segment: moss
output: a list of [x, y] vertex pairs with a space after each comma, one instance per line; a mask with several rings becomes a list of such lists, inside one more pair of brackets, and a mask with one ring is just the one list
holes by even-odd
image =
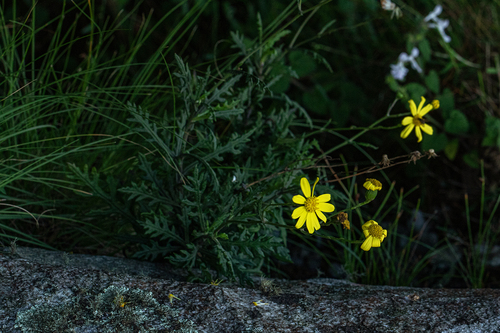
[[184, 320], [178, 318], [178, 312], [166, 305], [161, 305], [152, 297], [152, 293], [141, 290], [122, 287], [110, 286], [101, 293], [94, 297], [88, 294], [78, 296], [65, 303], [52, 305], [40, 304], [35, 305], [29, 309], [18, 313], [15, 327], [21, 329], [23, 333], [78, 332], [124, 332], [164, 332], [193, 333], [197, 332], [192, 322]]

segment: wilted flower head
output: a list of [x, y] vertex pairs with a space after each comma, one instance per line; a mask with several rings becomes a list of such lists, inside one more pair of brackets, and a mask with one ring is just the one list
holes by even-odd
[[401, 9], [393, 3], [392, 2], [391, 0], [380, 0], [381, 5], [384, 10], [388, 11], [392, 11], [391, 18], [391, 19], [395, 16], [397, 17], [395, 18], [399, 18], [403, 15]]

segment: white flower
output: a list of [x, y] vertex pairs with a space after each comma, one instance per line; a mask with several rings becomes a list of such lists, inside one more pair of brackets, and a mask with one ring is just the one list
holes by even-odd
[[381, 5], [383, 9], [387, 11], [391, 11], [395, 9], [396, 7], [396, 5], [390, 0], [381, 0]]
[[404, 63], [410, 62], [412, 68], [418, 72], [422, 74], [422, 70], [418, 64], [415, 59], [419, 54], [418, 48], [414, 47], [409, 55], [405, 52], [401, 53], [398, 58], [398, 63], [395, 65], [391, 64], [391, 74], [394, 78], [394, 79], [402, 81], [407, 74], [409, 70], [405, 67]]
[[420, 73], [422, 72], [422, 70], [416, 61], [415, 58], [418, 57], [419, 53], [419, 52], [418, 48], [414, 47], [411, 52], [411, 55], [408, 55], [404, 52], [402, 52], [399, 56], [399, 62], [404, 62], [402, 63], [410, 62], [413, 69]]
[[392, 64], [390, 65], [391, 69], [391, 75], [397, 80], [403, 81], [409, 70], [406, 68], [402, 62], [398, 62], [396, 65]]
[[438, 18], [434, 21], [437, 23], [430, 23], [429, 22], [428, 27], [433, 28], [437, 28], [440, 34], [445, 42], [448, 43], [451, 41], [451, 37], [446, 34], [444, 30], [445, 28], [449, 26], [449, 21], [448, 19], [444, 20]]
[[391, 18], [392, 19], [395, 15], [398, 20], [403, 14], [400, 8], [395, 5], [391, 0], [380, 0], [380, 1], [382, 8], [383, 9], [387, 11], [392, 11]]
[[[430, 28], [436, 28], [442, 37], [445, 42], [448, 43], [452, 40], [451, 39], [445, 32], [444, 29], [449, 26], [449, 20], [444, 20], [437, 17], [442, 13], [442, 7], [441, 5], [437, 5], [432, 12], [427, 15], [424, 19], [425, 22], [430, 22], [426, 25]], [[433, 23], [428, 21], [432, 21], [435, 23]]]
[[431, 20], [435, 20], [436, 19], [438, 15], [440, 15], [442, 11], [442, 7], [441, 5], [437, 5], [432, 12], [427, 15], [424, 19], [425, 22], [427, 22]]

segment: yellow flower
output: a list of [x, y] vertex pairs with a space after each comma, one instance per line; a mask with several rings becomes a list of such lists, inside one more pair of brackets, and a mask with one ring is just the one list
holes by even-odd
[[382, 189], [382, 185], [381, 182], [375, 179], [368, 178], [363, 185], [367, 190], [373, 191], [380, 190]]
[[433, 100], [431, 103], [433, 107], [433, 109], [438, 109], [440, 107], [440, 103], [439, 100]]
[[408, 116], [402, 119], [402, 125], [407, 126], [401, 133], [401, 138], [406, 139], [415, 127], [415, 132], [418, 139], [418, 143], [422, 141], [422, 135], [421, 130], [430, 135], [434, 134], [433, 133], [433, 129], [430, 125], [426, 124], [424, 119], [422, 117], [430, 111], [435, 108], [439, 107], [439, 101], [436, 100], [424, 107], [423, 106], [425, 103], [425, 99], [422, 95], [421, 100], [417, 110], [414, 100], [410, 100], [409, 103], [412, 116]]
[[326, 203], [331, 200], [331, 194], [324, 194], [317, 197], [314, 196], [314, 189], [319, 180], [319, 178], [315, 181], [312, 192], [311, 191], [310, 185], [306, 178], [302, 178], [300, 183], [302, 192], [305, 196], [297, 195], [293, 197], [293, 202], [297, 204], [304, 205], [295, 209], [292, 214], [293, 219], [299, 218], [296, 224], [296, 228], [299, 229], [306, 223], [309, 233], [312, 234], [315, 230], [319, 230], [320, 228], [318, 217], [324, 222], [326, 222], [326, 216], [321, 212], [333, 212], [335, 208], [332, 204]]
[[168, 297], [170, 301], [171, 305], [172, 303], [174, 298], [179, 300], [181, 299], [172, 294], [169, 294]]
[[383, 229], [376, 221], [371, 220], [362, 225], [362, 230], [366, 238], [366, 240], [361, 244], [361, 249], [365, 251], [369, 251], [373, 247], [380, 247], [381, 243], [387, 235], [387, 230]]
[[251, 302], [256, 306], [261, 306], [268, 305], [268, 303], [263, 303], [262, 300], [260, 300], [256, 302]]

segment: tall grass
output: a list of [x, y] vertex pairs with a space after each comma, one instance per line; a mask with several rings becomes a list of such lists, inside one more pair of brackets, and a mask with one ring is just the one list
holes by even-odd
[[[127, 9], [107, 17], [110, 8], [98, 1], [60, 2], [60, 12], [56, 15], [32, 0], [31, 6], [3, 0], [0, 7], [0, 220], [0, 242], [7, 244], [16, 239], [18, 243], [50, 248], [97, 253], [114, 253], [125, 250], [134, 231], [119, 215], [103, 214], [120, 194], [115, 191], [137, 172], [138, 156], [158, 153], [144, 138], [131, 127], [128, 103], [134, 103], [149, 111], [154, 120], [177, 119], [181, 108], [178, 89], [174, 83], [174, 55], [179, 54], [189, 60], [195, 81], [211, 66], [212, 71], [207, 83], [212, 92], [228, 81], [225, 73], [239, 70], [244, 63], [253, 62], [255, 68], [261, 68], [262, 59], [277, 54], [270, 45], [286, 36], [288, 42], [278, 46], [282, 67], [276, 65], [272, 98], [265, 99], [266, 107], [274, 108], [283, 91], [291, 92], [314, 118], [315, 130], [307, 135], [317, 137], [320, 145], [326, 144], [324, 155], [347, 153], [349, 157], [370, 164], [378, 163], [366, 149], [387, 148], [382, 137], [368, 133], [379, 121], [392, 119], [382, 110], [393, 97], [389, 91], [380, 87], [390, 63], [404, 47], [404, 36], [422, 14], [432, 9], [434, 3], [409, 1], [406, 14], [410, 18], [396, 26], [381, 14], [377, 1], [321, 2], [310, 4], [285, 1], [245, 3], [246, 23], [230, 1], [171, 1], [163, 12], [144, 11], [144, 2], [123, 1]], [[359, 252], [359, 244], [330, 241], [328, 254], [297, 232], [291, 245], [313, 248], [330, 264], [338, 261], [357, 282], [399, 285], [424, 283], [429, 277], [422, 274], [432, 258], [441, 254], [446, 248], [457, 249], [447, 237], [433, 247], [421, 241], [422, 232], [417, 233], [410, 227], [409, 234], [401, 232], [401, 215], [416, 217], [426, 198], [412, 201], [417, 189], [397, 191], [392, 179], [394, 173], [380, 173], [388, 189], [378, 207], [372, 208], [372, 217], [357, 208], [351, 211], [352, 234], [337, 228], [350, 241], [363, 235], [357, 226], [369, 219], [378, 220], [388, 228], [389, 236], [379, 251]], [[471, 216], [467, 196], [464, 208], [467, 222], [465, 260], [456, 252], [461, 278], [473, 287], [484, 287], [488, 255], [498, 238], [495, 226], [500, 198], [494, 197], [490, 208], [485, 203], [485, 174], [481, 163], [482, 185], [477, 226]], [[497, 90], [494, 80], [481, 68], [458, 65], [448, 47], [434, 62], [446, 66], [443, 75], [453, 68], [469, 79], [469, 73], [474, 72], [481, 95], [476, 102], [490, 118], [500, 117], [498, 110], [490, 113]], [[74, 175], [74, 165], [94, 167], [106, 175], [120, 175], [120, 185], [107, 178], [103, 185], [108, 193], [110, 202], [101, 201], [91, 190], [82, 189]], [[346, 197], [337, 199], [348, 210], [359, 204], [356, 181], [361, 177], [351, 168], [343, 172], [353, 177], [337, 184]], [[239, 33], [241, 45], [249, 46], [245, 55], [235, 51], [228, 31], [221, 32], [214, 22], [219, 15]], [[458, 4], [445, 0], [450, 12], [461, 14], [457, 6], [484, 9], [487, 2], [471, 3], [463, 0]], [[350, 120], [354, 125], [373, 124], [350, 138], [339, 133], [352, 130]], [[300, 120], [292, 124], [302, 132], [309, 131], [311, 124]], [[494, 46], [496, 42], [492, 36], [499, 31], [497, 16], [492, 16], [494, 23], [489, 42]], [[302, 52], [310, 57], [294, 63], [294, 52]], [[453, 38], [467, 39], [467, 35], [453, 30]], [[265, 75], [258, 70], [247, 75], [255, 79]], [[399, 134], [395, 131], [387, 135], [392, 144]], [[422, 168], [404, 175], [419, 180], [412, 172], [423, 174]], [[485, 26], [478, 23], [473, 31], [485, 31]], [[488, 73], [498, 73], [498, 60]], [[423, 256], [416, 256], [416, 248], [425, 249]], [[399, 147], [410, 153], [410, 148], [404, 143]], [[173, 123], [168, 131], [175, 132], [177, 124]], [[482, 214], [490, 210], [487, 220]], [[325, 172], [325, 179], [334, 176]], [[292, 72], [304, 73], [295, 77]]]

